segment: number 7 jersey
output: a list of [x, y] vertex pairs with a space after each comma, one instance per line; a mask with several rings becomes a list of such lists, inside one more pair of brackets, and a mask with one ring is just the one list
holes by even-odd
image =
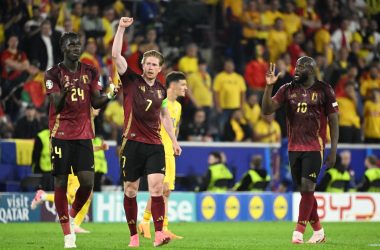
[[326, 141], [326, 136], [327, 118], [329, 114], [338, 112], [338, 105], [335, 98], [335, 93], [330, 85], [317, 80], [310, 88], [305, 89], [299, 84], [292, 82], [286, 84], [281, 87], [272, 99], [279, 104], [285, 105], [286, 118], [288, 137], [288, 151], [323, 151]]
[[94, 131], [91, 116], [91, 92], [99, 90], [102, 88], [99, 82], [99, 74], [95, 68], [87, 64], [79, 63], [77, 71], [73, 72], [70, 71], [61, 63], [47, 70], [45, 74], [45, 79], [46, 93], [48, 94], [59, 92], [63, 89], [65, 83], [69, 82], [74, 86], [69, 93], [67, 93], [64, 107], [60, 113], [56, 112], [54, 104], [50, 101], [49, 118], [49, 127], [51, 136], [60, 139], [67, 140], [90, 139], [94, 138]]
[[143, 76], [135, 74], [129, 67], [126, 72], [122, 75], [120, 77], [122, 84], [124, 101], [123, 99], [124, 114], [124, 131], [123, 136], [129, 140], [131, 140], [149, 144], [162, 144], [160, 133], [160, 114], [163, 100], [166, 98], [166, 89], [157, 79], [152, 86], [148, 85], [142, 77]]

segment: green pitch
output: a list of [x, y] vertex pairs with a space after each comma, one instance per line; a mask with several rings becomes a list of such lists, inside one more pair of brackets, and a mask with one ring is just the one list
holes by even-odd
[[[258, 249], [346, 249], [380, 249], [380, 223], [323, 223], [327, 237], [327, 243], [319, 245], [294, 245], [290, 243], [294, 223], [288, 222], [228, 222], [198, 223], [171, 223], [170, 226], [173, 232], [186, 238], [179, 240], [175, 240], [164, 246], [165, 249]], [[63, 249], [63, 237], [58, 223], [22, 223], [18, 224], [0, 224], [0, 249]], [[124, 223], [113, 223], [105, 224], [87, 223], [82, 226], [92, 233], [77, 235], [77, 249], [127, 249], [129, 239], [128, 226]], [[140, 237], [140, 249], [153, 249], [152, 241]], [[309, 239], [311, 232], [309, 226], [304, 238]]]

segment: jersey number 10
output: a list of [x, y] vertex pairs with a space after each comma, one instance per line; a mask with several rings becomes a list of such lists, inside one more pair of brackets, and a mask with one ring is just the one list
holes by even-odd
[[307, 103], [303, 102], [299, 102], [301, 103], [298, 103], [297, 112], [305, 113], [307, 110]]

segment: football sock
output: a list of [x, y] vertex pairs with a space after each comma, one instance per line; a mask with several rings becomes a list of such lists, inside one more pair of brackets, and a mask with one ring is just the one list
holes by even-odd
[[165, 205], [164, 201], [163, 196], [155, 196], [157, 197], [152, 196], [151, 199], [152, 199], [151, 210], [155, 228], [155, 231], [162, 231], [164, 217], [165, 215]]
[[75, 199], [72, 205], [72, 207], [70, 211], [70, 216], [74, 218], [76, 217], [77, 213], [81, 210], [84, 205], [88, 200], [90, 196], [92, 191], [92, 187], [84, 186], [80, 186], [77, 191], [75, 197]]
[[77, 214], [74, 220], [74, 224], [79, 227], [84, 220], [88, 212], [91, 202], [92, 199], [90, 197], [83, 206], [82, 208]]
[[151, 211], [145, 210], [143, 216], [143, 222], [150, 223], [150, 222], [152, 215]]
[[314, 203], [312, 211], [310, 217], [309, 221], [314, 231], [320, 231], [318, 230], [322, 229], [319, 219], [318, 212], [317, 214], [318, 207], [317, 202], [314, 196]]
[[52, 202], [54, 202], [54, 198], [55, 200], [54, 195], [55, 194], [45, 194], [42, 196], [42, 200]]
[[67, 235], [71, 233], [70, 228], [69, 217], [68, 208], [68, 204], [66, 195], [66, 191], [67, 187], [55, 187], [54, 197], [54, 201], [58, 216], [64, 235]]
[[314, 204], [314, 192], [301, 192], [301, 200], [299, 206], [299, 212], [298, 221], [296, 227], [296, 231], [297, 231], [303, 234], [305, 230], [307, 223], [309, 220]]
[[136, 197], [130, 198], [125, 195], [124, 196], [124, 208], [126, 216], [126, 218], [129, 228], [131, 237], [137, 233], [136, 225], [138, 208], [137, 209], [137, 204]]

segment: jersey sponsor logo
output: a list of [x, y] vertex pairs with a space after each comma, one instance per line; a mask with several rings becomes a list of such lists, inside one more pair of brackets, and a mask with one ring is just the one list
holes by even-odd
[[47, 89], [49, 89], [49, 90], [53, 88], [53, 84], [52, 80], [47, 80], [45, 84]]

